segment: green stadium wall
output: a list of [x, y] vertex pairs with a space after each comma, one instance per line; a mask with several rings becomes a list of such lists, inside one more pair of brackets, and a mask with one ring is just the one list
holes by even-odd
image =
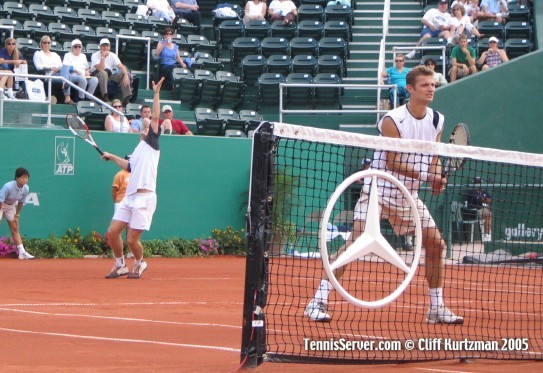
[[[69, 228], [80, 228], [84, 233], [95, 230], [103, 234], [107, 229], [113, 213], [111, 186], [114, 175], [120, 169], [112, 162], [104, 162], [91, 146], [74, 137], [66, 130], [0, 128], [3, 145], [0, 167], [0, 184], [13, 179], [15, 168], [22, 166], [28, 169], [31, 175], [29, 183], [31, 193], [21, 214], [21, 231], [24, 236], [42, 238], [52, 234], [61, 235]], [[224, 229], [229, 225], [236, 229], [243, 229], [249, 184], [251, 142], [247, 139], [238, 139], [214, 137], [163, 136], [160, 143], [161, 149], [157, 192], [158, 204], [150, 232], [144, 234], [143, 239], [178, 237], [187, 239], [208, 237], [213, 229]], [[102, 149], [123, 156], [131, 153], [140, 138], [134, 134], [99, 133], [94, 134], [95, 139]], [[5, 223], [0, 226], [0, 236], [9, 235], [9, 229]], [[62, 148], [67, 148], [68, 161], [63, 153]]]

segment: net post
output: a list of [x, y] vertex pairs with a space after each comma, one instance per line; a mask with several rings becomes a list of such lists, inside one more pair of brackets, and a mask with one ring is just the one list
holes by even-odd
[[270, 239], [272, 220], [271, 214], [273, 199], [268, 197], [273, 188], [273, 124], [264, 121], [254, 134], [253, 145], [250, 198], [249, 203], [249, 210], [247, 214], [247, 251], [244, 298], [241, 354], [240, 359], [243, 367], [254, 368], [263, 362], [266, 350], [266, 332], [264, 308], [266, 304], [268, 283], [268, 258], [266, 248], [266, 244]]

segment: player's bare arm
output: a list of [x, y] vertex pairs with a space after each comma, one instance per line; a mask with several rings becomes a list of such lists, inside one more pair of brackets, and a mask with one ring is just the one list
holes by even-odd
[[154, 95], [153, 102], [152, 114], [151, 125], [153, 127], [153, 131], [157, 134], [159, 129], [160, 107], [160, 92], [161, 86], [165, 78], [163, 76], [158, 83], [152, 82]]
[[[394, 172], [411, 178], [418, 179], [420, 173], [414, 169], [413, 165], [401, 161], [402, 153], [389, 151], [387, 153], [387, 168]], [[382, 128], [382, 136], [387, 137], [396, 138], [400, 138], [399, 132], [394, 122], [390, 117], [386, 117], [383, 121]]]

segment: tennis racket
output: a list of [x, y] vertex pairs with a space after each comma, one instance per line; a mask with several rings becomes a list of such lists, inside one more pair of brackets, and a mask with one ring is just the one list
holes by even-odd
[[85, 122], [80, 117], [75, 114], [68, 114], [66, 117], [66, 122], [70, 130], [73, 134], [91, 145], [98, 151], [101, 156], [105, 153], [101, 150], [98, 146], [94, 140]]
[[[463, 145], [465, 146], [470, 145], [470, 134], [468, 126], [464, 123], [458, 123], [454, 128], [450, 136], [449, 141], [450, 144]], [[450, 173], [452, 171], [460, 170], [466, 162], [466, 158], [446, 158], [443, 163], [442, 169], [442, 173], [443, 177], [447, 177]]]

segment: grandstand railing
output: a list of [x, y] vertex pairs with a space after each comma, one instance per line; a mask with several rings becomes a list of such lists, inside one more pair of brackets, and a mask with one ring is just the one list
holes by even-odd
[[[352, 113], [367, 114], [376, 113], [378, 116], [387, 112], [387, 109], [381, 109], [378, 101], [375, 109], [336, 109], [338, 110], [328, 109], [321, 110], [315, 109], [285, 109], [283, 104], [284, 98], [283, 89], [290, 87], [326, 88], [351, 89], [367, 89], [376, 90], [398, 88], [395, 84], [333, 84], [294, 83], [279, 83], [279, 121], [283, 123], [283, 114], [307, 114], [328, 113], [341, 114]], [[394, 100], [396, 103], [397, 97], [397, 89], [394, 89]], [[377, 124], [377, 120], [375, 125], [363, 126], [366, 127], [375, 127]]]
[[22, 103], [32, 103], [47, 104], [48, 108], [47, 115], [47, 121], [44, 127], [54, 127], [51, 121], [52, 111], [52, 103], [51, 99], [52, 95], [52, 81], [62, 81], [62, 83], [67, 85], [85, 95], [90, 100], [94, 101], [100, 105], [120, 115], [123, 122], [124, 118], [124, 113], [113, 108], [110, 104], [103, 101], [92, 95], [70, 81], [60, 76], [59, 76], [28, 74], [17, 74], [4, 72], [0, 72], [0, 76], [11, 76], [15, 78], [23, 78], [22, 83], [23, 82], [30, 78], [32, 79], [49, 80], [49, 82], [45, 101], [38, 100], [20, 99], [15, 100], [7, 99], [0, 93], [0, 127], [4, 127], [4, 104], [6, 100], [11, 103], [15, 102]]
[[405, 47], [401, 47], [397, 46], [399, 47], [393, 47], [393, 50], [394, 60], [396, 55], [399, 52], [417, 50], [422, 50], [420, 51], [429, 50], [441, 50], [442, 64], [442, 73], [445, 77], [446, 75], [446, 67], [447, 63], [446, 56], [446, 46], [425, 46], [411, 47], [413, 46]]
[[[381, 38], [380, 45], [377, 74], [376, 81], [378, 84], [381, 80], [380, 72], [384, 71], [385, 67], [386, 40], [388, 34], [388, 30], [390, 15], [390, 0], [385, 0], [384, 6], [382, 23], [383, 33], [383, 37]], [[377, 94], [377, 100], [376, 107], [380, 108], [381, 96], [381, 89], [378, 89]], [[378, 122], [380, 114], [378, 112], [376, 122]], [[396, 106], [396, 99], [392, 105]]]
[[14, 26], [10, 26], [0, 25], [0, 29], [6, 29], [10, 30], [10, 38], [13, 38], [14, 36]]
[[117, 55], [120, 56], [120, 39], [135, 40], [145, 41], [147, 46], [146, 61], [146, 90], [149, 90], [150, 62], [151, 64], [151, 44], [152, 40], [148, 37], [141, 37], [125, 35], [121, 35], [117, 34], [116, 37], [115, 50]]

